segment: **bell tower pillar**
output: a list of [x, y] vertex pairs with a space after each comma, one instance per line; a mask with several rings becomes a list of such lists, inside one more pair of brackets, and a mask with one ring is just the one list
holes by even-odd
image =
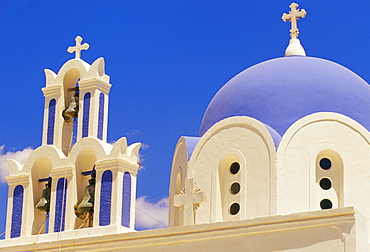
[[77, 138], [78, 140], [82, 138], [92, 136], [104, 141], [106, 141], [107, 135], [108, 107], [108, 103], [109, 93], [111, 86], [108, 82], [98, 78], [90, 78], [92, 79], [81, 80], [79, 81], [80, 95], [80, 105], [81, 103], [79, 118], [79, 128]]
[[[42, 145], [53, 145], [61, 149], [61, 140], [58, 136], [57, 132], [59, 132], [57, 126], [62, 124], [63, 120], [62, 116], [56, 113], [58, 111], [63, 111], [62, 106], [63, 102], [62, 95], [62, 85], [52, 85], [54, 86], [49, 86], [42, 88], [43, 93], [45, 98], [44, 111], [43, 130]], [[48, 70], [45, 70], [46, 75]]]

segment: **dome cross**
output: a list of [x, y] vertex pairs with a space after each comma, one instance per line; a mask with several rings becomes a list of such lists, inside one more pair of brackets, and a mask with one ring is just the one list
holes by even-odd
[[81, 55], [81, 50], [87, 50], [89, 48], [89, 44], [87, 43], [85, 43], [81, 45], [82, 39], [83, 41], [82, 37], [78, 36], [75, 38], [76, 44], [77, 45], [68, 47], [67, 51], [70, 53], [76, 52], [75, 53], [75, 59], [80, 59]]
[[299, 29], [297, 27], [297, 21], [300, 17], [304, 18], [306, 15], [306, 11], [303, 9], [299, 10], [298, 8], [297, 10], [298, 4], [294, 3], [293, 3], [289, 6], [291, 9], [289, 12], [289, 14], [284, 13], [282, 16], [283, 21], [287, 22], [287, 21], [291, 22], [291, 25], [290, 36], [292, 39], [297, 38], [299, 33]]

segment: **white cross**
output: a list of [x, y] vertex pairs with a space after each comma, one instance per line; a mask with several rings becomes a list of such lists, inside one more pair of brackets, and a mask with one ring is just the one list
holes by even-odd
[[300, 17], [304, 18], [306, 16], [306, 12], [304, 9], [298, 10], [300, 9], [295, 9], [299, 6], [297, 5], [299, 4], [293, 3], [289, 6], [291, 9], [291, 11], [289, 11], [289, 14], [284, 13], [282, 16], [283, 21], [287, 21], [291, 22], [290, 38], [291, 37], [292, 39], [298, 37], [299, 31], [297, 27], [297, 21], [299, 18]]
[[174, 206], [179, 207], [184, 211], [184, 214], [183, 225], [191, 225], [195, 224], [195, 213], [198, 208], [199, 208], [200, 204], [205, 202], [205, 198], [204, 193], [198, 188], [194, 185], [194, 178], [190, 178], [185, 180], [185, 187], [181, 192], [179, 195], [175, 195], [174, 198]]
[[89, 44], [85, 43], [81, 45], [82, 39], [82, 37], [78, 36], [75, 38], [76, 44], [77, 45], [68, 47], [67, 51], [70, 53], [76, 52], [75, 57], [75, 59], [79, 59], [81, 55], [81, 50], [87, 50], [89, 48]]

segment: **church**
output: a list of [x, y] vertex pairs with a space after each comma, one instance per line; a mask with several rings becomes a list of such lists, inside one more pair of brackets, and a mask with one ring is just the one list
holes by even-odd
[[291, 23], [290, 40], [285, 52], [285, 56], [260, 63], [248, 68], [232, 78], [215, 95], [205, 111], [197, 136], [184, 136], [179, 139], [174, 150], [169, 189], [169, 224], [167, 228], [139, 231], [135, 230], [136, 175], [138, 171], [140, 142], [129, 145], [124, 137], [111, 144], [107, 143], [107, 127], [110, 78], [105, 72], [105, 61], [101, 57], [90, 65], [81, 58], [81, 50], [87, 50], [90, 46], [77, 36], [74, 45], [67, 49], [76, 56], [64, 64], [57, 73], [45, 69], [46, 83], [42, 90], [45, 98], [42, 143], [29, 157], [23, 166], [15, 160], [8, 160], [9, 172], [7, 179], [9, 187], [5, 240], [0, 241], [0, 250], [11, 251], [288, 251], [369, 251], [370, 208], [368, 187], [370, 180], [370, 85], [346, 67], [331, 61], [307, 56], [299, 39], [298, 20], [305, 17], [307, 11], [298, 8], [298, 4], [291, 3], [289, 12], [282, 15], [282, 20]]

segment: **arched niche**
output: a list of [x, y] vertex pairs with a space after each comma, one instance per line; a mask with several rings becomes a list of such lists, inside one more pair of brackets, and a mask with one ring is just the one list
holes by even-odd
[[[68, 90], [72, 88], [78, 87], [78, 81], [80, 77], [80, 73], [76, 68], [72, 68], [65, 73], [63, 80], [63, 84], [64, 104], [64, 109], [68, 109], [69, 106], [72, 98], [73, 98], [74, 94], [75, 93]], [[72, 147], [73, 141], [73, 135], [76, 135], [76, 131], [77, 127], [73, 121], [68, 122], [64, 120], [63, 119], [62, 147], [62, 151], [67, 157], [69, 152]], [[62, 111], [59, 112], [62, 113]]]
[[47, 138], [47, 143], [48, 145], [52, 145], [54, 142], [55, 123], [55, 115], [56, 105], [56, 101], [55, 99], [51, 99], [49, 103], [48, 118]]
[[45, 233], [46, 217], [46, 212], [42, 212], [35, 209], [36, 206], [42, 196], [42, 192], [45, 188], [45, 182], [39, 182], [39, 179], [47, 178], [50, 177], [50, 173], [52, 169], [52, 163], [49, 158], [43, 157], [39, 157], [33, 164], [31, 168], [32, 187], [33, 195], [33, 205], [32, 203], [34, 214], [34, 218], [32, 226], [32, 233], [33, 235], [41, 233]]
[[131, 218], [131, 198], [132, 178], [130, 173], [129, 172], [125, 172], [123, 176], [122, 198], [122, 200], [121, 225], [130, 228]]
[[[183, 173], [181, 165], [177, 170], [175, 186], [175, 194], [173, 195], [180, 195], [181, 191], [184, 186], [182, 182], [183, 180]], [[174, 210], [174, 226], [182, 226], [183, 224], [183, 212], [179, 207], [175, 207]]]
[[[94, 167], [96, 160], [96, 156], [94, 152], [90, 149], [86, 149], [82, 151], [78, 154], [78, 155], [75, 162], [76, 176], [77, 199], [76, 203], [74, 204], [78, 206], [81, 202], [83, 198], [84, 194], [85, 188], [89, 183], [88, 180], [92, 177], [88, 176], [84, 176], [83, 177], [82, 172], [91, 171]], [[83, 223], [83, 220], [80, 219], [76, 217], [75, 226], [75, 228], [79, 228]], [[89, 223], [85, 223], [82, 227], [87, 227]]]
[[13, 193], [13, 207], [12, 212], [11, 227], [11, 231], [10, 238], [14, 238], [22, 236], [21, 235], [22, 222], [23, 214], [23, 204], [24, 196], [23, 198], [24, 190], [24, 189], [22, 185], [17, 185], [14, 190]]
[[[218, 172], [219, 184], [221, 199], [222, 217], [223, 221], [236, 220], [241, 219], [242, 213], [241, 215], [241, 211], [246, 211], [246, 206], [242, 196], [243, 193], [239, 191], [243, 190], [245, 195], [245, 184], [241, 185], [241, 179], [243, 174], [245, 177], [245, 162], [242, 162], [238, 156], [234, 154], [230, 154], [231, 151], [224, 151], [225, 154], [220, 161], [218, 167]], [[236, 186], [234, 185], [239, 185], [239, 190], [235, 190]], [[242, 155], [241, 152], [237, 154]]]
[[335, 151], [331, 149], [327, 149], [322, 151], [316, 156], [315, 165], [315, 185], [317, 192], [313, 195], [316, 195], [316, 199], [311, 199], [317, 202], [317, 208], [325, 209], [329, 209], [334, 208], [343, 207], [343, 162], [341, 156]]
[[66, 205], [67, 193], [68, 182], [67, 178], [59, 178], [56, 183], [57, 183], [56, 190], [56, 202], [55, 207], [54, 228], [54, 232], [58, 232], [66, 230], [65, 229]]
[[111, 224], [111, 218], [112, 188], [112, 183], [113, 175], [111, 170], [107, 170], [103, 172], [101, 180], [100, 204], [99, 223], [100, 226], [105, 226]]

